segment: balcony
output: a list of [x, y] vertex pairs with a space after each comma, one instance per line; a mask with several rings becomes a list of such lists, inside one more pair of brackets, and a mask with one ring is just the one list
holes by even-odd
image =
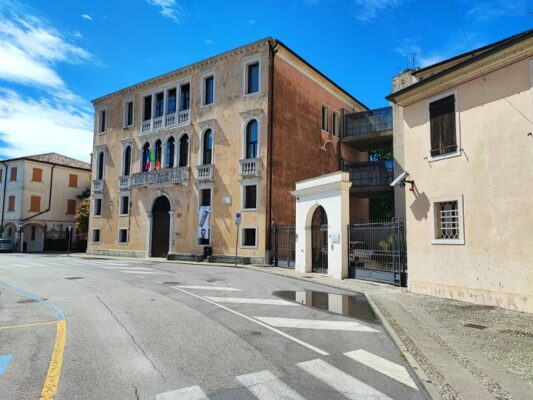
[[103, 191], [104, 185], [104, 180], [102, 179], [92, 180], [92, 192], [94, 193], [98, 193]]
[[159, 186], [183, 183], [189, 181], [189, 171], [187, 167], [178, 167], [180, 168], [159, 169], [161, 170], [136, 173], [131, 176], [131, 187], [138, 187]]
[[350, 173], [350, 178], [352, 185], [350, 192], [353, 195], [365, 196], [390, 194], [393, 190], [390, 185], [394, 178], [393, 164], [393, 160], [383, 160], [379, 161], [359, 162], [352, 162], [342, 161], [342, 170]]
[[368, 111], [353, 113], [345, 113], [343, 142], [348, 144], [360, 151], [364, 151], [377, 148], [390, 147], [392, 142], [393, 126], [392, 107], [386, 107]]
[[213, 179], [214, 172], [214, 168], [213, 164], [206, 164], [208, 165], [203, 165], [197, 166], [198, 177], [198, 181], [212, 181]]
[[131, 188], [130, 187], [130, 176], [120, 176], [119, 179], [119, 189], [123, 189], [122, 190]]
[[240, 167], [240, 176], [244, 178], [247, 177], [258, 177], [259, 175], [259, 159], [255, 158], [253, 159], [244, 159], [239, 161]]
[[190, 110], [183, 110], [178, 112], [167, 114], [143, 121], [142, 124], [141, 130], [143, 134], [159, 131], [164, 129], [168, 129], [172, 128], [186, 125], [190, 123]]

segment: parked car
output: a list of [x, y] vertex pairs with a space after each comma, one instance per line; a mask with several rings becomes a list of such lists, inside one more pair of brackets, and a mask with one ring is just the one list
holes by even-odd
[[0, 239], [0, 252], [11, 252], [13, 249], [13, 243], [11, 240], [7, 239]]

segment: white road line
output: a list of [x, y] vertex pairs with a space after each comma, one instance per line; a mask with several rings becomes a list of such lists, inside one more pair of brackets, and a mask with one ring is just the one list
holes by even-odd
[[284, 300], [268, 299], [240, 298], [230, 297], [212, 297], [206, 296], [206, 298], [212, 301], [219, 303], [226, 303], [247, 304], [251, 304], [274, 305], [299, 306], [300, 304], [287, 301]]
[[134, 275], [136, 276], [143, 279], [146, 279], [146, 277], [139, 275]]
[[165, 275], [170, 273], [165, 272], [147, 271], [128, 270], [118, 270], [120, 271], [115, 271], [118, 272], [130, 274], [137, 274], [156, 275]]
[[377, 371], [408, 386], [418, 390], [417, 386], [409, 374], [405, 367], [390, 361], [374, 354], [361, 349], [343, 354], [348, 357]]
[[368, 399], [377, 400], [392, 400], [391, 398], [370, 386], [364, 383], [320, 359], [317, 359], [296, 364], [302, 369], [339, 392], [349, 399], [354, 400]]
[[210, 286], [206, 286], [186, 285], [180, 285], [179, 288], [190, 289], [210, 290], [217, 291], [243, 291], [240, 289], [230, 287]]
[[160, 284], [164, 283], [163, 282], [158, 280], [153, 280], [152, 282]]
[[377, 330], [354, 321], [332, 321], [324, 320], [302, 319], [283, 318], [271, 317], [262, 317], [254, 316], [254, 318], [258, 319], [268, 324], [276, 327], [305, 329], [328, 330], [348, 331], [369, 332], [381, 332]]
[[252, 393], [258, 400], [306, 400], [268, 370], [258, 372], [240, 376], [235, 378]]
[[329, 355], [329, 353], [301, 340], [296, 338], [253, 318], [222, 305], [208, 299], [208, 298], [200, 296], [186, 290], [180, 288], [176, 286], [172, 286], [172, 288], [179, 291], [209, 303], [245, 319], [263, 327], [276, 333], [282, 336], [314, 351], [321, 355]]
[[29, 265], [16, 264], [12, 264], [11, 267], [27, 268], [31, 268], [31, 266]]
[[141, 270], [154, 271], [154, 269], [153, 268], [141, 267], [128, 267], [124, 266], [118, 267], [117, 266], [113, 267], [100, 266], [97, 268], [103, 268], [111, 270]]
[[38, 263], [30, 262], [29, 265], [32, 266], [43, 267], [47, 267], [52, 265], [56, 265], [54, 264], [48, 264]]
[[167, 392], [161, 393], [156, 395], [155, 398], [157, 400], [209, 400], [209, 399], [202, 390], [199, 386], [194, 386]]

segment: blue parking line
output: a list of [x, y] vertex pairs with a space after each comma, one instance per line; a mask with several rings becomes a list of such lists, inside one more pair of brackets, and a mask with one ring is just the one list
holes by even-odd
[[8, 354], [4, 355], [0, 355], [0, 375], [3, 375], [5, 372], [9, 363], [13, 357], [13, 354]]
[[11, 290], [18, 294], [29, 298], [37, 302], [45, 305], [51, 309], [55, 314], [58, 320], [65, 320], [65, 317], [62, 311], [53, 303], [40, 297], [41, 296], [34, 295], [21, 289], [15, 287], [5, 282], [0, 282], [0, 286]]

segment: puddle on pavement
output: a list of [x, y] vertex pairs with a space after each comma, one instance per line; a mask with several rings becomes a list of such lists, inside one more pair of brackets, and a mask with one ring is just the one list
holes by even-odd
[[304, 305], [342, 315], [357, 318], [359, 318], [375, 322], [379, 321], [367, 300], [365, 295], [361, 293], [353, 295], [348, 295], [308, 290], [294, 291], [283, 290], [273, 292], [273, 295], [287, 300], [291, 300]]

